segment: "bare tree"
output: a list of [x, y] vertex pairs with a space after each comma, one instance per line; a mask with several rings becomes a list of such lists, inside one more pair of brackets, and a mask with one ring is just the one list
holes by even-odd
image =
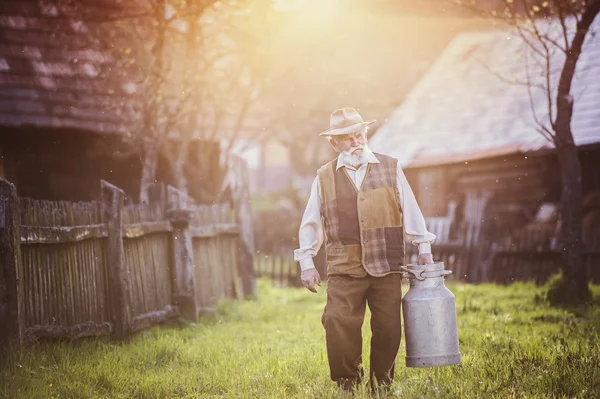
[[[137, 67], [137, 86], [139, 90], [137, 103], [139, 116], [133, 129], [137, 132], [134, 136], [140, 144], [142, 151], [142, 174], [140, 182], [140, 202], [148, 202], [148, 188], [155, 180], [159, 154], [161, 150], [168, 149], [168, 140], [182, 140], [185, 134], [174, 135], [175, 127], [182, 129], [181, 119], [190, 112], [192, 95], [201, 79], [204, 61], [198, 51], [189, 51], [196, 43], [196, 20], [216, 1], [183, 1], [157, 0], [155, 1], [140, 1], [137, 10], [139, 14], [132, 18], [125, 25], [121, 19], [119, 26], [129, 38], [135, 40], [135, 60], [130, 65]], [[193, 118], [189, 114], [187, 119]]]
[[[184, 170], [190, 157], [190, 144], [200, 140], [217, 142], [224, 139], [228, 143], [223, 152], [228, 155], [244, 130], [250, 105], [256, 98], [259, 85], [264, 76], [260, 63], [260, 42], [252, 32], [260, 32], [260, 21], [247, 22], [245, 15], [249, 9], [260, 15], [269, 15], [269, 1], [246, 2], [219, 0], [167, 0], [124, 2], [110, 12], [99, 15], [84, 8], [74, 0], [57, 0], [72, 19], [82, 20], [91, 27], [92, 34], [114, 61], [102, 72], [106, 79], [121, 80], [126, 92], [116, 109], [127, 120], [132, 148], [140, 153], [142, 168], [139, 195], [140, 202], [148, 201], [148, 187], [155, 182], [159, 156], [164, 159], [178, 188], [187, 192], [188, 184]], [[218, 195], [227, 167], [226, 162], [217, 168], [207, 164], [210, 157], [194, 154], [196, 158], [194, 175], [201, 181], [200, 200], [207, 200]]]
[[177, 142], [185, 144], [186, 129], [191, 118], [193, 93], [203, 89], [204, 73], [209, 62], [202, 51], [202, 43], [198, 27], [203, 14], [224, 1], [214, 0], [144, 0], [124, 1], [116, 0], [108, 7], [98, 9], [74, 0], [54, 0], [64, 16], [73, 22], [85, 24], [89, 37], [101, 51], [107, 61], [99, 73], [102, 80], [116, 84], [106, 86], [106, 92], [112, 96], [112, 111], [120, 115], [128, 131], [129, 151], [123, 147], [123, 152], [130, 156], [132, 152], [138, 153], [142, 165], [139, 194], [139, 201], [148, 202], [148, 187], [155, 182], [159, 155], [165, 155], [168, 161], [176, 159], [169, 152], [174, 148], [183, 153], [182, 145], [172, 145]]
[[[562, 286], [554, 288], [562, 292], [554, 297], [560, 301], [584, 301], [590, 297], [589, 279], [583, 256], [582, 225], [582, 169], [571, 127], [575, 97], [571, 90], [576, 74], [578, 61], [584, 49], [584, 44], [592, 35], [589, 30], [600, 11], [600, 0], [506, 0], [491, 9], [488, 1], [486, 12], [480, 2], [472, 1], [467, 4], [457, 1], [460, 5], [473, 9], [478, 13], [493, 17], [506, 23], [519, 35], [528, 50], [524, 52], [526, 79], [522, 82], [511, 82], [527, 86], [533, 115], [536, 122], [538, 132], [555, 145], [559, 164], [562, 189], [560, 208], [561, 220], [560, 235], [561, 251], [563, 255], [562, 269], [564, 278]], [[534, 97], [541, 92], [544, 98], [542, 110]]]

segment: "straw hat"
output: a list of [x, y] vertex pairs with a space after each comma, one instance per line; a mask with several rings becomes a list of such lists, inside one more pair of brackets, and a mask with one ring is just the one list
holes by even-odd
[[352, 108], [344, 108], [340, 109], [333, 111], [330, 117], [330, 128], [327, 130], [319, 134], [319, 136], [333, 136], [350, 134], [359, 131], [365, 127], [376, 122], [375, 120], [371, 121], [364, 121], [356, 109]]

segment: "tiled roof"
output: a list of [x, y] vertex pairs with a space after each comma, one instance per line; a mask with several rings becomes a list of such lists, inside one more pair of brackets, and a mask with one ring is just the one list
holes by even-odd
[[[458, 162], [518, 152], [524, 153], [554, 147], [536, 129], [527, 88], [523, 83], [527, 81], [525, 54], [527, 47], [516, 33], [497, 30], [459, 34], [449, 45], [432, 67], [409, 94], [404, 102], [377, 131], [370, 143], [372, 149], [397, 157], [405, 168]], [[600, 39], [600, 18], [596, 18], [584, 45], [584, 50], [579, 60], [571, 92], [575, 100], [572, 128], [577, 146], [600, 142]], [[532, 90], [537, 117], [542, 120], [548, 121], [547, 98], [540, 89]], [[552, 60], [552, 82], [556, 86], [564, 57], [558, 50]], [[542, 83], [544, 76], [540, 69], [533, 67], [534, 61], [529, 57], [531, 82]], [[549, 23], [545, 27], [552, 30], [554, 25]]]
[[[47, 2], [31, 0], [2, 0], [0, 7], [0, 126], [66, 127], [104, 133], [125, 133], [125, 128], [120, 114], [129, 96], [127, 82], [118, 81], [103, 74], [110, 69], [112, 59], [101, 47], [84, 22], [61, 17], [56, 7]], [[107, 0], [79, 0], [84, 4], [101, 7], [111, 4]]]

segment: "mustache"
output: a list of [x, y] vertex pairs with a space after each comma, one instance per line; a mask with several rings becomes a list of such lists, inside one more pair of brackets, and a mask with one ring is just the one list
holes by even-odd
[[353, 157], [359, 156], [353, 153], [357, 150], [367, 151], [367, 145], [359, 145], [361, 144], [354, 146], [345, 151], [342, 151], [340, 152], [346, 156]]

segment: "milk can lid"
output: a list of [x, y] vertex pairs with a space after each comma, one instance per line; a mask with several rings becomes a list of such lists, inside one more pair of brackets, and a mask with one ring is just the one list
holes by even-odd
[[400, 268], [404, 271], [408, 273], [410, 278], [415, 278], [418, 280], [424, 280], [427, 278], [434, 278], [439, 277], [450, 274], [452, 272], [448, 270], [444, 270], [444, 262], [437, 262], [432, 264], [422, 265], [410, 264], [405, 267]]
[[439, 271], [444, 270], [444, 263], [442, 262], [436, 262], [436, 263], [424, 265], [410, 264], [407, 265], [407, 268], [414, 271], [421, 271], [428, 272]]

